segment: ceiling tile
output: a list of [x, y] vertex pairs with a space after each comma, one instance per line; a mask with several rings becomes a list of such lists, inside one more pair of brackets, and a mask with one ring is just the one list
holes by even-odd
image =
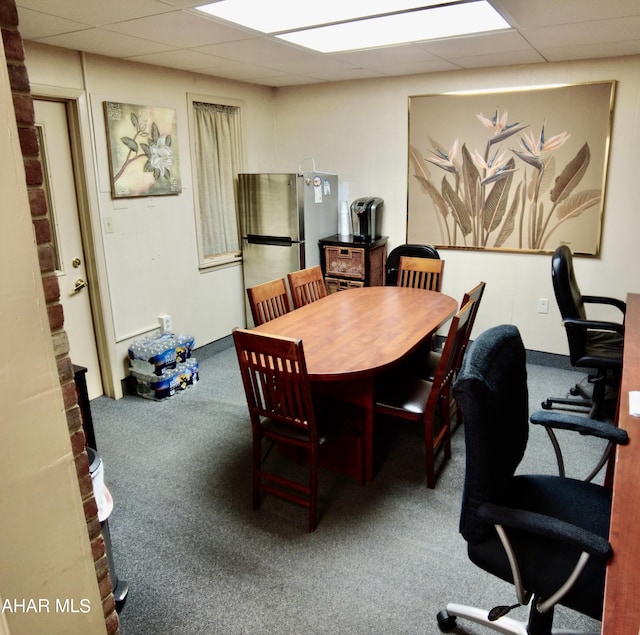
[[22, 8], [19, 15], [20, 18], [19, 27], [20, 32], [24, 40], [35, 40], [42, 37], [66, 33], [74, 31], [86, 29], [89, 25], [75, 21], [48, 15], [25, 8]]
[[38, 39], [42, 43], [113, 57], [122, 58], [170, 50], [170, 46], [108, 31], [108, 38], [102, 29], [87, 29], [82, 31]]
[[289, 57], [291, 58], [274, 61], [265, 62], [269, 67], [294, 74], [306, 74], [311, 75], [335, 72], [339, 73], [347, 69], [352, 68], [352, 65], [348, 65], [342, 62], [321, 56], [314, 59], [301, 58], [294, 56]]
[[23, 7], [55, 16], [84, 23], [91, 26], [101, 26], [107, 24], [141, 17], [153, 14], [171, 11], [172, 7], [159, 0], [110, 0], [106, 1], [96, 0], [17, 0], [17, 5], [19, 9]]
[[160, 66], [191, 71], [218, 66], [222, 66], [231, 64], [229, 60], [189, 50], [182, 49], [180, 50], [173, 50], [143, 55], [138, 55], [127, 57], [128, 61], [140, 62]]
[[170, 5], [177, 8], [184, 9], [192, 8], [200, 6], [206, 4], [212, 0], [161, 0], [166, 4]]
[[531, 46], [518, 32], [508, 32], [480, 35], [470, 37], [419, 43], [415, 45], [435, 55], [449, 59], [454, 59], [484, 54], [511, 53], [517, 51], [531, 50]]
[[165, 43], [174, 48], [190, 48], [230, 41], [255, 38], [255, 34], [233, 28], [214, 21], [206, 17], [202, 17], [188, 12], [174, 11], [169, 13], [116, 23], [109, 26], [109, 30], [150, 40]]
[[371, 66], [381, 66], [426, 61], [430, 59], [434, 59], [435, 56], [418, 46], [411, 44], [404, 44], [406, 45], [393, 46], [376, 49], [371, 49], [346, 52], [332, 53], [331, 57], [354, 65]]
[[466, 57], [456, 57], [454, 62], [464, 68], [480, 68], [506, 66], [510, 66], [514, 65], [540, 63], [545, 61], [544, 57], [532, 50], [527, 51], [517, 51], [508, 54], [487, 52], [483, 55], [474, 55]]
[[492, 3], [497, 10], [501, 10], [506, 17], [512, 19], [512, 23], [520, 28], [528, 28], [573, 23], [585, 20], [601, 20], [610, 18], [640, 15], [640, 3], [636, 0], [493, 0]]
[[318, 79], [307, 76], [285, 75], [283, 76], [262, 78], [260, 83], [272, 87], [278, 87], [297, 86], [314, 84], [325, 83], [325, 80]]
[[578, 59], [589, 59], [613, 57], [618, 57], [638, 54], [640, 46], [638, 40], [630, 40], [621, 42], [611, 42], [583, 45], [576, 45], [556, 47], [545, 47], [545, 56], [548, 61], [568, 61]]
[[385, 75], [394, 76], [411, 75], [427, 73], [451, 71], [460, 70], [461, 66], [456, 63], [455, 64], [449, 61], [437, 58], [427, 59], [420, 62], [410, 62], [395, 64], [376, 66], [368, 66], [369, 69]]
[[366, 79], [379, 78], [384, 76], [384, 74], [370, 69], [362, 68], [349, 68], [347, 67], [341, 70], [335, 68], [325, 72], [321, 71], [311, 72], [308, 74], [312, 77], [326, 81], [343, 81], [361, 79]]
[[276, 70], [255, 65], [241, 64], [232, 64], [214, 68], [216, 76], [239, 80], [240, 81], [248, 81], [257, 80], [262, 78], [277, 77], [279, 76], [286, 77], [286, 73], [281, 73]]
[[625, 41], [634, 39], [638, 40], [638, 48], [640, 52], [640, 39], [638, 35], [640, 31], [640, 15], [633, 17], [608, 19], [597, 22], [583, 22], [571, 24], [551, 26], [523, 30], [524, 37], [535, 47], [540, 50], [545, 47], [556, 47], [572, 45], [582, 45], [594, 43]]
[[264, 63], [281, 60], [285, 60], [295, 57], [309, 58], [313, 56], [321, 58], [321, 54], [309, 52], [300, 48], [264, 37], [253, 38], [236, 41], [232, 41], [205, 46], [197, 47], [197, 51], [240, 61], [253, 62], [259, 60]]

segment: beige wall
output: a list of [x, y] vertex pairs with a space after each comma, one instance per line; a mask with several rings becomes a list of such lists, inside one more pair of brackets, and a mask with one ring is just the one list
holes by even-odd
[[[149, 66], [127, 63], [97, 56], [83, 56], [78, 53], [25, 42], [26, 60], [34, 96], [75, 97], [78, 90], [80, 115], [85, 124], [82, 130], [89, 203], [88, 221], [96, 248], [96, 266], [103, 304], [106, 343], [113, 367], [114, 396], [120, 396], [120, 380], [127, 375], [126, 355], [129, 342], [157, 329], [159, 314], [172, 315], [174, 330], [195, 335], [197, 347], [229, 335], [233, 327], [244, 325], [244, 289], [240, 264], [200, 272], [198, 265], [187, 95], [196, 94], [201, 99], [231, 99], [241, 102], [242, 107], [247, 171], [269, 171], [275, 168], [274, 110], [271, 89]], [[176, 109], [177, 114], [178, 148], [183, 190], [178, 196], [112, 200], [111, 195], [103, 104], [104, 100]], [[104, 217], [111, 218], [113, 233], [103, 233]]]
[[[279, 89], [276, 98], [276, 113], [279, 168], [292, 164], [301, 156], [315, 155], [317, 165], [339, 174], [342, 183], [349, 182], [349, 199], [372, 194], [385, 199], [383, 233], [389, 236], [391, 248], [405, 241], [407, 201], [408, 147], [408, 97], [464, 90], [510, 89], [523, 86], [617, 80], [617, 86], [600, 258], [576, 258], [577, 275], [584, 293], [624, 297], [628, 291], [640, 292], [640, 259], [637, 242], [640, 235], [640, 180], [637, 175], [640, 164], [640, 56], [622, 58], [571, 63], [518, 66], [386, 79], [379, 79]], [[443, 292], [459, 298], [481, 278], [488, 283], [474, 333], [493, 325], [510, 321], [520, 327], [527, 348], [548, 352], [568, 354], [566, 338], [554, 300], [548, 256], [447, 250], [440, 250], [446, 261]], [[537, 313], [537, 298], [549, 298], [550, 311], [546, 316]], [[613, 311], [605, 314], [616, 320], [620, 314]], [[588, 108], [588, 104], [575, 104], [576, 108]]]
[[[102, 291], [109, 351], [114, 359], [114, 380], [126, 376], [125, 352], [131, 339], [155, 327], [159, 313], [172, 314], [175, 329], [195, 334], [198, 346], [228, 335], [243, 319], [243, 288], [239, 265], [203, 273], [198, 271], [187, 110], [188, 93], [243, 101], [246, 171], [295, 171], [303, 159], [313, 156], [317, 169], [336, 172], [341, 180], [341, 196], [351, 199], [372, 193], [385, 199], [383, 229], [390, 239], [390, 248], [405, 241], [407, 176], [408, 96], [449, 91], [611, 80], [617, 80], [616, 99], [601, 251], [600, 258], [578, 259], [576, 265], [583, 292], [624, 297], [627, 291], [640, 291], [640, 272], [635, 241], [640, 232], [640, 216], [637, 212], [640, 184], [636, 174], [640, 159], [640, 57], [631, 57], [583, 62], [521, 66], [274, 89], [119, 61], [26, 43], [28, 70], [35, 95], [65, 89], [79, 90], [86, 99], [85, 157], [90, 183], [90, 214]], [[551, 288], [550, 261], [548, 256], [442, 250], [447, 262], [443, 291], [457, 298], [482, 278], [489, 284], [476, 325], [476, 333], [496, 323], [513, 322], [521, 329], [527, 348], [566, 355], [567, 345]], [[114, 202], [110, 197], [105, 129], [101, 103], [106, 100], [171, 107], [177, 110], [183, 192], [179, 196]], [[537, 314], [538, 298], [549, 298], [549, 315]], [[102, 233], [102, 217], [112, 217], [114, 234]]]
[[0, 291], [0, 330], [2, 342], [0, 400], [3, 409], [0, 427], [0, 508], [4, 522], [0, 523], [1, 601], [0, 632], [15, 635], [31, 635], [35, 633], [80, 635], [105, 633], [106, 629], [68, 429], [45, 303], [13, 107], [3, 49], [0, 47], [0, 132], [3, 151], [0, 158], [0, 187], [3, 193], [0, 235], [0, 264], [5, 273]]

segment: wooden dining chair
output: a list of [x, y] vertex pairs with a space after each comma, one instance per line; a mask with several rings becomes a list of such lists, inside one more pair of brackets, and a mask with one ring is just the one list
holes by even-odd
[[[318, 475], [320, 452], [334, 439], [352, 434], [356, 442], [357, 477], [360, 484], [364, 483], [363, 437], [364, 411], [356, 406], [324, 398], [322, 402], [314, 403], [311, 392], [302, 340], [264, 334], [244, 329], [234, 329], [233, 337], [248, 405], [253, 435], [252, 472], [253, 509], [259, 509], [261, 502], [261, 492], [269, 493], [306, 507], [309, 511], [309, 532], [314, 531], [317, 525], [318, 510]], [[293, 447], [298, 453], [305, 454], [308, 465], [308, 483], [300, 482], [269, 469], [268, 454], [273, 445]], [[263, 454], [264, 441], [271, 443]]]
[[433, 379], [424, 378], [405, 368], [391, 370], [378, 377], [376, 384], [376, 413], [415, 422], [422, 425], [424, 437], [427, 487], [435, 488], [435, 458], [442, 449], [446, 461], [451, 455], [451, 385], [455, 372], [455, 368], [467, 329], [467, 324], [472, 312], [473, 300], [461, 308], [452, 320], [445, 343]]
[[247, 289], [248, 296], [253, 319], [255, 326], [265, 323], [280, 316], [290, 312], [291, 308], [284, 278], [280, 278]]
[[461, 367], [463, 358], [468, 346], [475, 321], [486, 286], [486, 282], [482, 281], [472, 289], [464, 294], [460, 307], [465, 306], [469, 301], [473, 301], [473, 303], [470, 316], [467, 323], [467, 330], [459, 354], [459, 358], [456, 363], [455, 368], [456, 376]]
[[[454, 368], [454, 374], [453, 381], [457, 377], [462, 366], [463, 359], [469, 344], [471, 334], [484, 292], [486, 284], [483, 280], [469, 291], [465, 293], [460, 306], [466, 305], [469, 301], [473, 302], [470, 316], [467, 322], [466, 330]], [[455, 399], [451, 398], [451, 412], [455, 417], [457, 427], [462, 424], [462, 412], [457, 406]]]
[[[470, 315], [466, 325], [466, 329], [454, 368], [454, 380], [460, 370], [464, 356], [470, 340], [470, 337], [486, 285], [485, 281], [482, 281], [469, 291], [464, 293], [460, 307], [465, 306], [469, 301], [473, 301]], [[433, 381], [434, 376], [440, 362], [442, 351], [436, 351], [434, 350], [429, 352], [427, 356], [422, 355], [422, 359], [416, 360], [410, 360], [419, 375], [423, 378]], [[456, 415], [457, 426], [461, 424], [462, 413], [457, 408], [454, 400], [452, 400], [451, 409], [452, 414]]]
[[397, 286], [419, 288], [436, 291], [441, 291], [444, 266], [444, 260], [440, 259], [405, 256], [400, 257], [400, 264], [398, 273]]
[[327, 296], [327, 291], [321, 267], [319, 265], [293, 272], [288, 274], [288, 278], [289, 286], [294, 307], [296, 309], [316, 301]]

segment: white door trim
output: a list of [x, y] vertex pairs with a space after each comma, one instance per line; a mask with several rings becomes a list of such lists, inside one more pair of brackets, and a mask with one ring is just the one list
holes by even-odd
[[67, 104], [71, 149], [73, 158], [77, 192], [80, 226], [84, 251], [97, 347], [100, 360], [101, 374], [104, 394], [113, 398], [122, 398], [122, 384], [114, 375], [116, 352], [114, 343], [115, 339], [109, 294], [104, 250], [100, 217], [91, 116], [85, 92], [81, 90], [37, 84], [31, 84], [31, 90], [33, 99], [62, 101]]

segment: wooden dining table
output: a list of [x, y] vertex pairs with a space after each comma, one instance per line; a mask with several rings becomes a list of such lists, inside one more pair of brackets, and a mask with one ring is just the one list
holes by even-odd
[[365, 410], [365, 479], [370, 482], [373, 477], [373, 447], [375, 402], [374, 385], [376, 376], [401, 362], [417, 350], [435, 334], [439, 327], [454, 315], [457, 309], [457, 302], [452, 298], [439, 292], [411, 288], [374, 286], [348, 289], [328, 296], [254, 328], [260, 332], [302, 340], [306, 359], [308, 375], [316, 394], [327, 394], [359, 405]]

